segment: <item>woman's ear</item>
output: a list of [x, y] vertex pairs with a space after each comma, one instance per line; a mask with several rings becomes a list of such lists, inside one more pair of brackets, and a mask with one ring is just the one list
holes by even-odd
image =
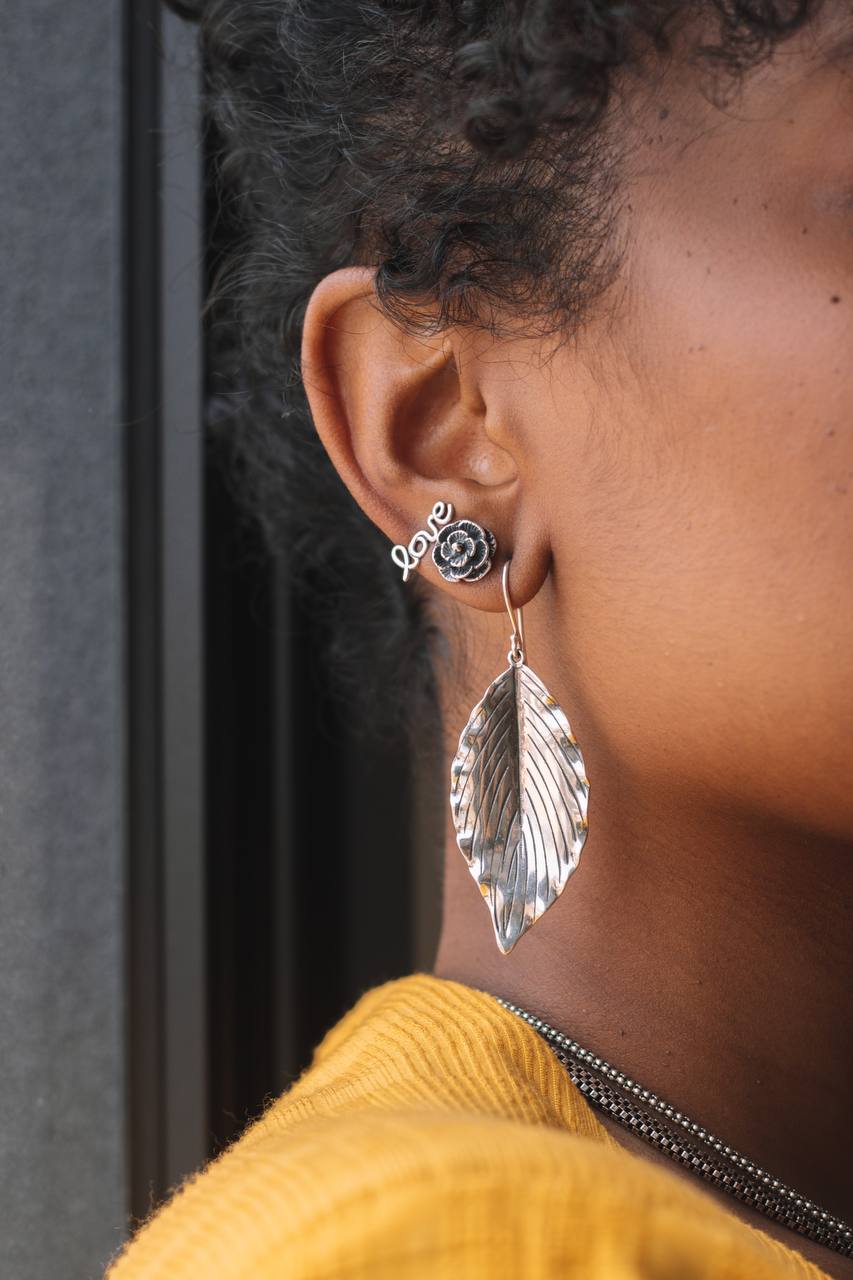
[[[302, 374], [315, 426], [338, 473], [364, 512], [396, 544], [407, 545], [419, 530], [426, 530], [428, 517], [437, 502], [453, 504], [455, 519], [472, 519], [493, 533], [497, 542], [496, 567], [511, 557], [513, 602], [524, 606], [539, 590], [547, 572], [550, 552], [543, 511], [537, 508], [533, 478], [527, 468], [517, 405], [510, 396], [511, 381], [496, 375], [495, 338], [482, 332], [446, 330], [434, 335], [408, 333], [380, 310], [375, 295], [373, 270], [347, 267], [325, 277], [312, 293], [304, 323]], [[477, 583], [445, 583], [427, 553], [421, 561], [420, 572], [464, 602], [492, 611], [503, 607], [499, 573], [489, 573]]]

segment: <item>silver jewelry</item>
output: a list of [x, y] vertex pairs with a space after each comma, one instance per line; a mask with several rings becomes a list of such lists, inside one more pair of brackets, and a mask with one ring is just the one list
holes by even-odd
[[450, 804], [459, 847], [491, 913], [498, 948], [504, 955], [559, 896], [577, 865], [587, 834], [588, 781], [581, 753], [564, 711], [526, 663], [522, 609], [513, 609], [509, 592], [509, 560], [501, 573], [504, 598], [512, 626], [508, 668], [489, 687], [463, 730], [452, 766]]
[[474, 582], [484, 577], [492, 568], [492, 559], [496, 552], [496, 540], [493, 533], [471, 520], [459, 520], [445, 527], [440, 533], [433, 549], [433, 560], [440, 574], [447, 580], [453, 582], [459, 581]]
[[439, 501], [435, 503], [427, 520], [427, 529], [416, 532], [407, 546], [395, 543], [390, 553], [392, 559], [402, 570], [403, 581], [408, 581], [411, 572], [417, 570], [421, 560], [431, 545], [437, 542], [440, 528], [453, 519], [454, 509], [452, 504]]
[[649, 1090], [550, 1025], [502, 997], [493, 997], [505, 1008], [525, 1021], [545, 1039], [577, 1088], [595, 1108], [613, 1117], [624, 1127], [703, 1178], [773, 1220], [846, 1257], [853, 1257], [853, 1228], [774, 1177]]

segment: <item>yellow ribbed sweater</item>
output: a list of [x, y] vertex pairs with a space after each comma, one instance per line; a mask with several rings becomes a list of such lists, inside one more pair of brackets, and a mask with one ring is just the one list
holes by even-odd
[[692, 1182], [624, 1150], [601, 1124], [540, 1036], [483, 992], [427, 974], [414, 974], [373, 989], [327, 1034], [303, 1076], [223, 1153], [184, 1183], [142, 1227], [108, 1271], [109, 1280], [307, 1280], [346, 1277], [376, 1280], [517, 1280], [521, 1277], [582, 1280], [826, 1280], [825, 1273], [764, 1232], [743, 1223]]

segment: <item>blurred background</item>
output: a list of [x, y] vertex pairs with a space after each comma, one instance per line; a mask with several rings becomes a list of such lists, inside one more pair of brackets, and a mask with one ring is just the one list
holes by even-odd
[[410, 760], [405, 741], [367, 742], [331, 693], [310, 618], [300, 616], [286, 577], [230, 494], [226, 394], [202, 315], [204, 296], [233, 232], [213, 182], [215, 143], [205, 122], [194, 27], [155, 0], [5, 0], [0, 89], [4, 191], [0, 214], [4, 283], [0, 338], [4, 390], [0, 422], [0, 1040], [4, 1073], [0, 1135], [0, 1274], [7, 1280], [97, 1278], [131, 1226], [187, 1174], [213, 1155], [297, 1075], [325, 1030], [372, 984], [431, 964], [437, 938], [443, 788]]

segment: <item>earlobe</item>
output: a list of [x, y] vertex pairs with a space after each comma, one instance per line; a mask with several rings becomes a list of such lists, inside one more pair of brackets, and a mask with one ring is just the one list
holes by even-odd
[[[499, 582], [485, 570], [485, 558], [469, 573], [440, 573], [432, 552], [451, 506], [454, 520], [472, 522], [489, 534], [489, 568], [496, 538], [498, 558], [514, 557], [514, 585], [522, 604], [538, 591], [547, 572], [549, 549], [542, 518], [532, 502], [522, 511], [523, 484], [519, 469], [519, 451], [511, 439], [499, 439], [486, 427], [490, 409], [493, 422], [507, 416], [485, 383], [490, 364], [469, 353], [472, 345], [450, 331], [428, 335], [406, 332], [378, 308], [371, 269], [347, 268], [327, 276], [315, 289], [305, 314], [302, 355], [303, 380], [315, 426], [339, 475], [365, 513], [395, 544], [390, 572], [402, 571], [407, 580], [415, 570], [472, 606], [495, 611], [503, 607]], [[468, 551], [468, 536], [445, 564], [455, 555], [461, 563]]]

